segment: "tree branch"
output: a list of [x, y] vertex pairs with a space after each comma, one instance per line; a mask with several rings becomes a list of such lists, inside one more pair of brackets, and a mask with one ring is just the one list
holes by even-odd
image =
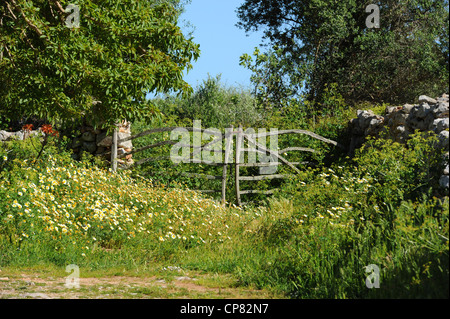
[[12, 11], [9, 5], [9, 3], [6, 3], [8, 9], [11, 14], [16, 21], [17, 19], [17, 18]]
[[53, 4], [57, 5], [56, 6], [60, 12], [60, 13], [64, 15], [65, 13], [66, 15], [66, 12], [59, 2], [56, 0], [52, 0], [50, 1], [54, 3]]
[[14, 6], [20, 13], [29, 27], [35, 31], [40, 37], [43, 35], [42, 31], [27, 18], [25, 14], [22, 10], [17, 4], [15, 1], [16, 0], [10, 0], [11, 2]]
[[14, 60], [13, 57], [6, 44], [5, 43], [4, 47], [8, 54], [11, 60], [11, 64], [15, 67], [16, 67], [13, 60]]
[[22, 33], [26, 41], [33, 50], [37, 50], [36, 49], [32, 44], [26, 34], [25, 30], [24, 29]]

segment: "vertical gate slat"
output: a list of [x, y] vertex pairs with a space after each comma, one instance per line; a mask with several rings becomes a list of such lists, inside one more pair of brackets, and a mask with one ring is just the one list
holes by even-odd
[[230, 151], [232, 146], [233, 140], [233, 126], [231, 126], [231, 128], [228, 133], [226, 129], [225, 132], [225, 151], [223, 167], [222, 182], [222, 204], [225, 204], [226, 200], [226, 193], [227, 173], [227, 167], [228, 167]]
[[241, 205], [240, 191], [239, 178], [239, 173], [240, 161], [242, 138], [243, 133], [241, 124], [239, 126], [238, 131], [236, 137], [236, 149], [235, 170], [235, 186], [237, 203], [240, 207]]

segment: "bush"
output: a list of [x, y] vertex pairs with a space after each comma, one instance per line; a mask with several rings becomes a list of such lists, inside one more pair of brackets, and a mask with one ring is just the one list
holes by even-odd
[[221, 129], [230, 127], [233, 124], [236, 128], [240, 123], [244, 126], [255, 126], [263, 120], [257, 109], [256, 101], [250, 93], [242, 89], [234, 87], [227, 87], [220, 83], [220, 75], [215, 78], [210, 77], [197, 87], [193, 95], [189, 98], [167, 97], [164, 99], [157, 99], [154, 101], [157, 107], [166, 115], [176, 115], [179, 119], [201, 120], [204, 128], [208, 127]]
[[370, 138], [360, 150], [358, 150], [354, 159], [355, 163], [362, 174], [368, 174], [373, 178], [374, 183], [371, 194], [375, 195], [375, 201], [384, 202], [386, 198], [398, 201], [405, 199], [414, 199], [418, 196], [421, 197], [422, 193], [432, 191], [437, 192], [439, 188], [438, 182], [443, 168], [443, 158], [444, 150], [436, 147], [438, 143], [438, 138], [433, 132], [415, 132], [408, 141], [406, 146], [388, 139], [378, 138], [379, 139]]

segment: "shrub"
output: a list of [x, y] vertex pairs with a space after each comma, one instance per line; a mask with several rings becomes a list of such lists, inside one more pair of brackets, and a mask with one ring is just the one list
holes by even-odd
[[410, 137], [406, 145], [400, 144], [389, 139], [369, 139], [367, 143], [358, 151], [354, 159], [355, 163], [362, 174], [369, 174], [374, 180], [373, 194], [378, 201], [383, 202], [387, 199], [397, 202], [404, 199], [420, 197], [422, 193], [434, 190], [435, 193], [438, 189], [438, 183], [443, 167], [443, 149], [437, 148], [438, 140], [435, 134], [427, 132], [423, 133], [418, 132]]
[[227, 87], [220, 82], [220, 75], [215, 78], [210, 77], [197, 87], [193, 95], [188, 98], [166, 97], [166, 99], [158, 99], [154, 102], [165, 115], [173, 114], [182, 119], [201, 120], [204, 128], [212, 127], [221, 129], [229, 127], [233, 124], [236, 128], [240, 123], [244, 126], [253, 126], [262, 121], [262, 117], [257, 110], [256, 102], [250, 93], [242, 89], [235, 87]]

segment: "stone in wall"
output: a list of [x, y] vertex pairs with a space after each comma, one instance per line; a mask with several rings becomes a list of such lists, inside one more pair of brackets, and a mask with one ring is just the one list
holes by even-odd
[[[362, 145], [368, 136], [377, 136], [382, 132], [387, 132], [389, 137], [398, 142], [403, 143], [408, 139], [410, 134], [414, 133], [417, 130], [422, 131], [433, 131], [438, 135], [439, 141], [438, 147], [449, 151], [449, 94], [444, 94], [437, 98], [432, 98], [425, 95], [421, 95], [418, 100], [418, 104], [406, 104], [402, 106], [393, 106], [387, 107], [383, 116], [377, 115], [371, 111], [363, 110], [358, 110], [357, 114], [357, 118], [351, 120], [350, 125], [352, 136], [350, 147], [350, 155], [354, 154], [354, 150]], [[449, 189], [448, 159], [448, 152], [444, 163], [446, 167], [440, 180], [440, 185], [445, 188]]]
[[444, 130], [440, 132], [438, 136], [439, 142], [439, 147], [445, 149], [445, 150], [449, 150], [449, 132], [448, 130]]
[[350, 147], [350, 152], [353, 153], [355, 149], [361, 146], [367, 136], [371, 136], [376, 135], [383, 129], [383, 125], [386, 119], [382, 117], [375, 114], [370, 110], [357, 110], [357, 118], [351, 120], [350, 124], [352, 133], [352, 137]]
[[419, 104], [406, 104], [402, 106], [386, 108], [384, 116], [376, 115], [372, 111], [362, 110], [358, 110], [357, 117], [350, 122], [352, 134], [353, 144], [354, 146], [351, 151], [360, 146], [364, 141], [367, 136], [376, 136], [381, 132], [387, 130], [391, 138], [398, 142], [403, 142], [407, 139], [409, 135], [417, 130], [422, 131], [434, 131], [437, 135], [449, 128], [449, 98], [448, 94], [443, 94], [440, 98], [434, 99], [423, 95], [419, 97]]

